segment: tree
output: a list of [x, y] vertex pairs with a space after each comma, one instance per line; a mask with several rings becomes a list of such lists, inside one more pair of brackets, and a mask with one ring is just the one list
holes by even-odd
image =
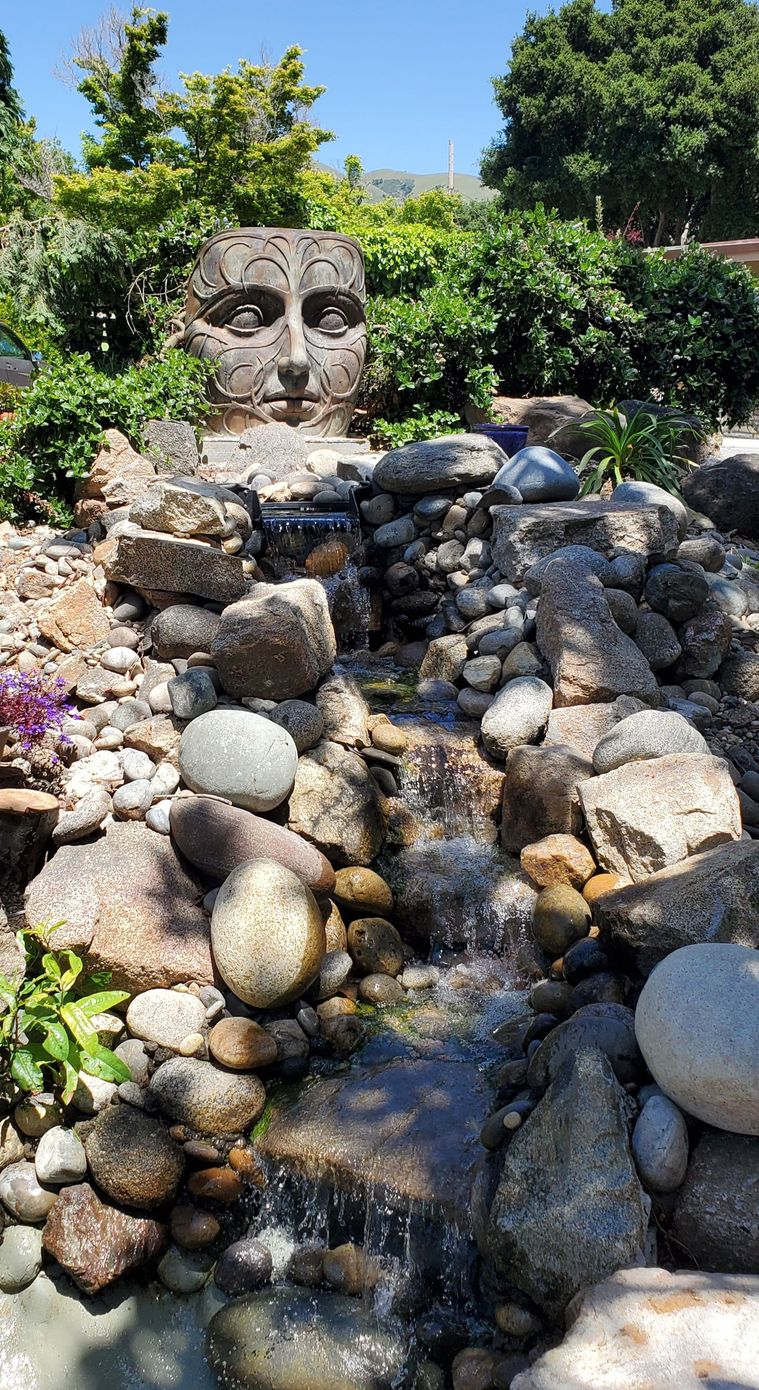
[[6, 210], [9, 202], [13, 181], [13, 165], [20, 142], [23, 119], [23, 113], [19, 96], [13, 85], [13, 70], [6, 37], [0, 29], [0, 211]]
[[759, 210], [759, 8], [748, 0], [613, 0], [610, 13], [598, 11], [594, 0], [572, 0], [545, 17], [529, 16], [523, 33], [515, 40], [508, 72], [494, 81], [496, 99], [507, 125], [485, 153], [481, 172], [486, 183], [500, 190], [507, 208], [526, 208], [542, 201], [567, 216], [593, 218], [596, 199], [601, 197], [606, 228], [619, 232], [633, 219], [647, 245], [689, 240], [696, 234], [719, 236], [755, 234]]
[[159, 85], [155, 66], [168, 34], [168, 14], [134, 6], [128, 21], [111, 9], [96, 27], [82, 30], [70, 66], [86, 75], [77, 82], [77, 89], [89, 102], [102, 135], [99, 140], [90, 135], [83, 136], [83, 153], [89, 170], [103, 167], [122, 171], [145, 167], [155, 158], [157, 142], [165, 132], [158, 109]]

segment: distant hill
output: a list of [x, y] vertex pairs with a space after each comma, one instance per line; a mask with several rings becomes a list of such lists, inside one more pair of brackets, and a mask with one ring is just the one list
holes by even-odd
[[[406, 171], [390, 169], [375, 169], [364, 173], [363, 182], [371, 202], [376, 203], [387, 197], [400, 202], [411, 196], [416, 196], [431, 189], [447, 187], [447, 172], [427, 174], [416, 174]], [[466, 201], [489, 201], [496, 197], [496, 192], [484, 186], [478, 176], [455, 173], [454, 178], [454, 189]], [[317, 168], [339, 175], [341, 171], [324, 164], [316, 163]]]

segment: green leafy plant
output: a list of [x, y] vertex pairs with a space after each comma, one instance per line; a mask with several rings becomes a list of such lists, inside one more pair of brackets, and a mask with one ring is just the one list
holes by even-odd
[[74, 354], [42, 373], [22, 396], [14, 421], [0, 422], [0, 495], [6, 515], [25, 515], [38, 510], [42, 498], [53, 516], [63, 520], [73, 497], [73, 480], [84, 475], [93, 462], [107, 427], [119, 428], [137, 448], [141, 446], [145, 421], [153, 417], [181, 419], [196, 423], [205, 415], [206, 364], [174, 348], [161, 359], [145, 362], [113, 375], [98, 369], [87, 354]]
[[60, 1089], [64, 1104], [71, 1100], [82, 1072], [116, 1084], [130, 1080], [130, 1069], [110, 1050], [101, 1044], [94, 1022], [95, 1016], [129, 999], [127, 992], [102, 988], [111, 977], [106, 973], [83, 975], [83, 961], [70, 949], [55, 950], [50, 941], [57, 927], [20, 930], [16, 938], [25, 957], [25, 977], [18, 982], [0, 974], [0, 1086], [7, 1087], [11, 1081], [24, 1092], [40, 1092], [52, 1073], [53, 1084]]
[[460, 431], [463, 427], [462, 419], [460, 415], [445, 411], [434, 411], [426, 413], [416, 406], [411, 414], [401, 421], [391, 422], [380, 418], [374, 421], [371, 430], [372, 441], [380, 448], [393, 449], [411, 442], [433, 438]]
[[[654, 484], [679, 496], [681, 479], [688, 463], [677, 451], [685, 435], [694, 436], [694, 421], [673, 411], [661, 415], [640, 407], [628, 418], [616, 407], [605, 411], [599, 410], [574, 426], [585, 432], [591, 445], [579, 462], [578, 470], [583, 477], [582, 495], [598, 491], [607, 482], [617, 485], [628, 478]], [[560, 428], [552, 435], [554, 439], [563, 432]]]

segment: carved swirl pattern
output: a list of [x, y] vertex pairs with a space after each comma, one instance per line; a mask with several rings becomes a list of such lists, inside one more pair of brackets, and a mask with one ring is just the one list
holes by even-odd
[[365, 283], [363, 256], [356, 242], [335, 232], [276, 229], [230, 229], [214, 236], [202, 247], [188, 284], [185, 314], [184, 347], [196, 357], [215, 363], [209, 392], [211, 403], [219, 407], [216, 426], [236, 434], [257, 423], [284, 422], [310, 435], [321, 437], [347, 434], [366, 356]]

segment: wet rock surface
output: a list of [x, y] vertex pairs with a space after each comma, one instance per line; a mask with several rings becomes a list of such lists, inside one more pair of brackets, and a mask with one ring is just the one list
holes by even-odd
[[126, 1273], [159, 1257], [167, 1243], [166, 1227], [156, 1220], [128, 1214], [103, 1202], [87, 1183], [65, 1188], [43, 1230], [43, 1245], [83, 1292], [92, 1296]]
[[631, 1159], [628, 1144], [625, 1096], [604, 1057], [593, 1049], [583, 1049], [567, 1059], [543, 1100], [509, 1146], [491, 1212], [488, 1238], [496, 1266], [506, 1278], [550, 1315], [558, 1316], [577, 1292], [609, 1275], [620, 1266], [636, 1262], [644, 1245], [648, 1214], [647, 1205]]

